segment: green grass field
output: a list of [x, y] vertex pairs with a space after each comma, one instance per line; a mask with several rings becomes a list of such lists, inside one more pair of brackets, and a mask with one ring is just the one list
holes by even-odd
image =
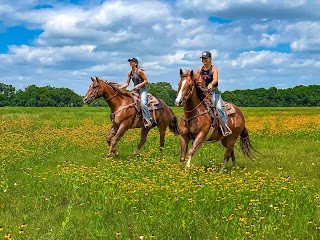
[[[253, 146], [262, 153], [254, 162], [242, 156], [238, 142], [235, 150], [239, 167], [235, 169], [230, 162], [224, 172], [220, 173], [219, 168], [223, 159], [224, 150], [220, 143], [206, 143], [195, 153], [190, 170], [180, 170], [178, 166], [180, 150], [179, 139], [168, 131], [162, 158], [159, 157], [159, 138], [157, 128], [150, 132], [146, 143], [138, 155], [133, 154], [140, 135], [138, 129], [129, 130], [118, 144], [119, 157], [103, 159], [108, 150], [105, 138], [111, 125], [108, 108], [84, 108], [0, 108], [0, 164], [0, 239], [137, 239], [142, 236], [146, 239], [171, 239], [175, 240], [196, 239], [320, 239], [320, 108], [241, 108], [245, 116], [247, 126]], [[182, 108], [172, 108], [179, 118], [182, 113]]]

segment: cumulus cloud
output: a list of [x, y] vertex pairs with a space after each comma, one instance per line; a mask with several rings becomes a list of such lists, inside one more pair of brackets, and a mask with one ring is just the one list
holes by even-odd
[[[126, 80], [127, 73], [130, 69], [126, 59], [136, 56], [146, 70], [146, 74], [151, 82], [168, 81], [176, 89], [179, 79], [179, 68], [197, 69], [201, 64], [199, 57], [204, 50], [211, 50], [214, 60], [213, 64], [218, 67], [221, 90], [277, 86], [291, 87], [297, 84], [306, 84], [314, 82], [313, 77], [319, 75], [319, 49], [320, 25], [317, 1], [297, 0], [278, 1], [274, 0], [242, 1], [229, 0], [225, 1], [209, 0], [148, 1], [144, 0], [128, 1], [79, 1], [75, 4], [52, 0], [44, 6], [41, 0], [8, 1], [0, 0], [0, 25], [4, 35], [7, 27], [22, 26], [30, 30], [34, 29], [43, 31], [33, 40], [22, 44], [9, 44], [7, 52], [1, 52], [0, 81], [21, 88], [31, 84], [69, 87], [81, 95], [86, 91], [91, 76], [97, 76], [122, 83]], [[308, 73], [303, 73], [300, 68], [308, 68]], [[285, 50], [280, 46], [288, 46]]]

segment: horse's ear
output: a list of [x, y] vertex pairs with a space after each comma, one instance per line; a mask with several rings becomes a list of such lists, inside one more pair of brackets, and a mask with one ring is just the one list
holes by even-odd
[[91, 80], [94, 81], [96, 81], [92, 78], [91, 76]]
[[183, 72], [181, 68], [180, 71], [180, 76], [183, 75]]
[[100, 80], [96, 75], [95, 77], [96, 81], [100, 82], [98, 81]]
[[191, 70], [190, 75], [192, 79], [193, 77], [193, 70]]

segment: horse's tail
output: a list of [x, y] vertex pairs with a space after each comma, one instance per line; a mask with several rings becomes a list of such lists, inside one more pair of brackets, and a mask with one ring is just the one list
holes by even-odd
[[246, 128], [244, 126], [244, 128], [240, 134], [240, 144], [241, 150], [245, 157], [249, 158], [249, 159], [253, 160], [254, 156], [253, 152], [259, 153], [256, 149], [255, 150], [251, 144], [251, 143], [250, 139], [249, 134]]
[[171, 108], [169, 108], [171, 114], [171, 118], [169, 124], [169, 128], [171, 132], [175, 135], [179, 135], [180, 133], [179, 134], [178, 121], [176, 115], [174, 114]]

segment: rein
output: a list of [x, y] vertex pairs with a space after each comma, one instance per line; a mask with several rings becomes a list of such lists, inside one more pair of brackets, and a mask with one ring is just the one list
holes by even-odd
[[189, 111], [187, 109], [186, 111], [184, 107], [185, 112], [189, 113], [195, 110], [203, 103], [205, 99], [203, 99], [195, 108]]
[[[115, 92], [116, 93], [112, 96], [106, 99], [106, 101], [110, 100], [111, 99], [117, 95], [119, 91], [118, 89], [116, 90], [111, 86], [108, 84], [109, 83], [105, 81], [106, 84], [112, 88]], [[100, 85], [99, 86], [100, 88]]]
[[[185, 121], [186, 122], [188, 122], [198, 117], [207, 113], [211, 116], [210, 111], [210, 110], [207, 105], [206, 103], [207, 110], [203, 112], [197, 114], [189, 118], [185, 118], [181, 116], [181, 119]], [[184, 110], [186, 113], [190, 113], [197, 109], [202, 103], [205, 103], [205, 97], [196, 107], [189, 111], [184, 108]], [[188, 99], [193, 90], [195, 85], [193, 85], [191, 90], [190, 91], [184, 98], [184, 102]], [[216, 117], [214, 115], [212, 125], [214, 125], [216, 121]], [[206, 89], [201, 86], [198, 86], [201, 90], [205, 91]]]
[[122, 107], [116, 111], [110, 114], [114, 115], [120, 111], [124, 109], [126, 109], [135, 105], [134, 103], [127, 105]]
[[200, 113], [196, 115], [189, 118], [185, 118], [181, 116], [181, 119], [185, 121], [185, 122], [189, 122], [189, 121], [194, 119], [198, 117], [207, 113], [209, 113], [209, 110], [207, 110], [205, 111]]

